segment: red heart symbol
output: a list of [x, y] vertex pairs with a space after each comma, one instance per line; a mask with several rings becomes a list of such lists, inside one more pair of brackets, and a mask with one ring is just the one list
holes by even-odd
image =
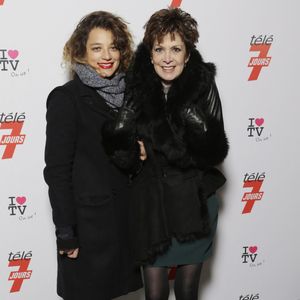
[[27, 200], [26, 197], [22, 196], [24, 197], [16, 197], [16, 202], [21, 205], [23, 205], [26, 201]]
[[10, 58], [14, 59], [18, 57], [19, 53], [19, 51], [17, 50], [8, 50], [8, 54]]
[[250, 245], [249, 250], [252, 254], [256, 252], [257, 250], [257, 246], [251, 246]]
[[264, 119], [262, 118], [257, 118], [256, 117], [255, 122], [257, 126], [261, 126], [264, 122]]

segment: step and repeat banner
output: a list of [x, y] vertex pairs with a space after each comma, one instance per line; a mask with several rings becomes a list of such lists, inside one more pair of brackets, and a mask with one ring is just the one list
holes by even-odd
[[[199, 23], [200, 39], [198, 47], [206, 61], [213, 61], [218, 68], [217, 82], [222, 100], [225, 124], [230, 143], [230, 153], [224, 164], [220, 166], [228, 178], [226, 186], [220, 191], [221, 198], [218, 230], [214, 247], [214, 256], [205, 264], [199, 290], [200, 298], [206, 300], [300, 300], [299, 280], [300, 276], [300, 212], [300, 202], [298, 196], [300, 161], [300, 140], [298, 115], [300, 110], [299, 87], [300, 51], [299, 30], [299, 19], [300, 3], [296, 0], [254, 0], [250, 1], [228, 0], [172, 0], [106, 0], [43, 0], [0, 0], [0, 238], [0, 299], [51, 300], [61, 299], [56, 295], [56, 260], [54, 231], [46, 185], [43, 180], [45, 133], [46, 98], [51, 89], [68, 81], [68, 73], [62, 62], [62, 50], [65, 42], [82, 16], [96, 10], [108, 10], [121, 16], [128, 21], [136, 45], [143, 37], [143, 25], [154, 11], [171, 6], [180, 7], [191, 14]], [[144, 300], [142, 290], [117, 299]], [[171, 292], [170, 299], [176, 299]]]

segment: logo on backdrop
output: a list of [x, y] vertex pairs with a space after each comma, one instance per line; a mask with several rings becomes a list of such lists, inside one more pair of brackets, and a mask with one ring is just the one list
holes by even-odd
[[21, 133], [24, 122], [26, 118], [24, 113], [19, 113], [14, 113], [4, 114], [6, 113], [0, 113], [0, 149], [3, 145], [4, 151], [1, 159], [11, 159], [13, 156], [17, 145], [23, 145], [26, 135]]
[[240, 295], [239, 300], [256, 300], [261, 299], [259, 293], [255, 294], [250, 294], [244, 295]]
[[249, 121], [247, 129], [248, 137], [255, 140], [257, 142], [262, 142], [266, 141], [270, 139], [272, 135], [269, 133], [264, 132], [265, 126], [264, 128], [265, 119], [261, 117], [257, 118], [252, 117], [247, 119], [249, 120]]
[[16, 71], [18, 67], [19, 61], [18, 56], [19, 58], [19, 51], [15, 49], [0, 49], [0, 71], [6, 71], [4, 72], [11, 71]]
[[248, 79], [248, 81], [250, 81], [257, 80], [263, 67], [268, 67], [270, 63], [271, 59], [271, 56], [268, 56], [268, 53], [272, 44], [273, 40], [273, 35], [261, 35], [257, 36], [253, 35], [251, 38], [249, 51], [252, 52], [258, 52], [258, 56], [254, 57], [251, 57], [249, 63], [248, 62], [248, 67], [252, 68], [252, 70]]
[[19, 56], [20, 58], [20, 51], [16, 49], [10, 49], [0, 48], [0, 72], [6, 73], [8, 72], [13, 77], [21, 77], [26, 75], [29, 73], [29, 69], [20, 71], [19, 62], [20, 64]]
[[170, 7], [174, 8], [179, 7], [180, 7], [180, 6], [182, 2], [182, 0], [172, 0], [171, 5], [170, 3]]
[[21, 196], [13, 197], [15, 196], [11, 196], [7, 198], [9, 198], [10, 202], [8, 206], [8, 209], [10, 213], [10, 216], [17, 216], [21, 215], [23, 216], [27, 207], [26, 203], [27, 199], [25, 196]]
[[[8, 212], [10, 217], [16, 218], [20, 221], [26, 221], [31, 220], [36, 216], [36, 212], [32, 213], [33, 212], [28, 213], [28, 209], [29, 203], [28, 197], [22, 196], [11, 196], [9, 197], [8, 198]], [[30, 208], [29, 206], [29, 210], [30, 210]]]
[[0, 0], [0, 6], [4, 4], [4, 0]]
[[251, 263], [249, 262], [255, 263], [256, 260], [258, 255], [258, 247], [256, 246], [244, 246], [243, 248], [243, 252], [241, 258], [242, 256], [242, 263], [249, 264], [247, 263]]
[[250, 192], [246, 192], [244, 193], [241, 201], [246, 203], [245, 204], [242, 213], [242, 214], [246, 214], [251, 213], [254, 205], [256, 201], [260, 201], [262, 198], [264, 193], [261, 189], [263, 183], [265, 178], [265, 172], [261, 173], [257, 172], [258, 173], [246, 173], [244, 176], [244, 181], [243, 188], [251, 189]]
[[17, 268], [17, 270], [10, 272], [8, 279], [10, 281], [12, 281], [12, 285], [10, 291], [10, 293], [19, 292], [21, 289], [24, 280], [28, 280], [30, 279], [32, 274], [32, 270], [29, 270], [29, 265], [31, 261], [32, 255], [32, 251], [27, 251], [29, 252], [23, 251], [19, 251], [15, 253], [11, 252], [9, 254], [8, 263], [8, 267], [15, 268]]
[[259, 250], [257, 245], [253, 245], [251, 246], [245, 246], [243, 247], [243, 251], [241, 256], [242, 260], [242, 263], [245, 264], [249, 265], [249, 267], [257, 267], [262, 266], [262, 265], [265, 261], [266, 260], [261, 260], [260, 257]]

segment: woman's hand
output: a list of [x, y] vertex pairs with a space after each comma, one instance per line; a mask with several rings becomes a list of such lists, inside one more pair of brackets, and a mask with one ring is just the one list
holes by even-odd
[[79, 248], [74, 248], [76, 249], [60, 250], [59, 249], [59, 254], [61, 255], [65, 255], [70, 258], [73, 258], [74, 259], [78, 257], [79, 252]]
[[140, 160], [141, 160], [143, 161], [147, 159], [147, 155], [143, 141], [137, 141], [140, 147]]

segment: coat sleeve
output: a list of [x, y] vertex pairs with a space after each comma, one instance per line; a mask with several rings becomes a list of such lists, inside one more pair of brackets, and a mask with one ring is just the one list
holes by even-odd
[[197, 108], [204, 117], [205, 127], [202, 122], [199, 127], [194, 123], [187, 127], [185, 137], [191, 154], [194, 160], [201, 166], [214, 166], [219, 164], [226, 158], [229, 149], [228, 142], [224, 128], [222, 110], [221, 102], [216, 84], [213, 82], [205, 100], [197, 104]]
[[103, 143], [105, 149], [111, 160], [121, 169], [125, 170], [130, 174], [134, 174], [138, 173], [142, 166], [142, 162], [139, 157], [140, 157], [140, 149], [139, 145], [137, 141], [136, 128], [136, 119], [138, 115], [137, 107], [133, 105], [127, 95], [127, 99], [124, 103], [122, 107], [119, 111], [115, 119], [107, 121], [104, 125], [102, 129]]
[[46, 166], [44, 170], [44, 178], [49, 187], [48, 191], [52, 210], [53, 220], [56, 227], [57, 243], [58, 249], [70, 249], [78, 247], [78, 243], [76, 231], [76, 210], [74, 200], [72, 181], [72, 172], [76, 143], [77, 130], [76, 127], [76, 113], [73, 99], [71, 94], [62, 87], [60, 87], [53, 90], [48, 97], [47, 102], [47, 106], [46, 121], [47, 119], [46, 136], [45, 159]]

